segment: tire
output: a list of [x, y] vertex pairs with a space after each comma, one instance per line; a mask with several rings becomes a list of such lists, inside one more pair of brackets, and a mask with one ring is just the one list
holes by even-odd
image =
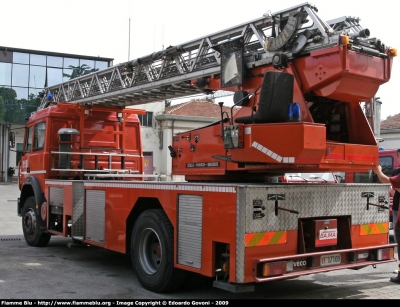
[[38, 210], [36, 208], [36, 204], [35, 197], [31, 196], [25, 201], [22, 213], [22, 226], [25, 239], [28, 245], [38, 247], [42, 247], [47, 245], [52, 235], [44, 232], [40, 234], [38, 227], [38, 219], [41, 219], [40, 214], [38, 214]]
[[131, 251], [132, 262], [135, 274], [138, 280], [143, 287], [148, 290], [159, 293], [177, 290], [181, 285], [185, 279], [186, 275], [186, 271], [181, 270], [174, 268], [174, 237], [173, 228], [166, 214], [161, 210], [152, 210], [145, 210], [138, 218], [132, 230]]

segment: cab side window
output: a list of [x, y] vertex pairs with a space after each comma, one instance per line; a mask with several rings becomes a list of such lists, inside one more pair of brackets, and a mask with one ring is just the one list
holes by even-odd
[[36, 150], [41, 150], [44, 148], [45, 136], [46, 123], [44, 122], [42, 122], [35, 125], [34, 136], [34, 145], [33, 150], [38, 151]]
[[32, 148], [32, 140], [33, 126], [32, 126], [28, 128], [27, 127], [26, 132], [25, 147], [24, 152], [30, 152]]
[[394, 161], [393, 157], [389, 156], [383, 156], [379, 158], [379, 163], [382, 167], [382, 172], [386, 175], [390, 177], [393, 171], [393, 167]]

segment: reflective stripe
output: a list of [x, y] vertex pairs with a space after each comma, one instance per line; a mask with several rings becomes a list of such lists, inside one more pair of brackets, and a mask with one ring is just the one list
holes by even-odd
[[366, 235], [379, 234], [388, 233], [388, 228], [389, 230], [388, 223], [386, 222], [382, 223], [380, 223], [364, 224], [360, 225], [360, 235]]
[[265, 154], [279, 162], [288, 163], [294, 163], [295, 161], [295, 157], [282, 157], [269, 149], [260, 144], [255, 141], [253, 141], [252, 146]]
[[136, 189], [143, 189], [166, 190], [189, 191], [213, 192], [236, 193], [236, 186], [225, 186], [213, 185], [205, 184], [201, 186], [198, 185], [188, 184], [165, 183], [164, 184], [148, 183], [144, 182], [140, 183], [106, 183], [102, 182], [98, 183], [94, 182], [89, 182], [85, 181], [84, 184], [85, 187], [108, 187], [113, 188]]
[[245, 236], [245, 246], [248, 247], [259, 246], [270, 245], [281, 244], [285, 244], [287, 239], [286, 235], [286, 231], [276, 231], [274, 232], [253, 233], [247, 234]]
[[46, 172], [46, 170], [39, 170], [35, 171], [30, 171], [29, 173], [25, 171], [26, 172], [21, 172], [20, 174], [28, 175], [31, 174], [45, 174]]

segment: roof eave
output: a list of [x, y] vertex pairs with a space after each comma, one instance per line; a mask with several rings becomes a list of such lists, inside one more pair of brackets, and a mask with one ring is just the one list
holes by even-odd
[[218, 118], [205, 117], [191, 116], [183, 116], [167, 114], [161, 114], [155, 116], [155, 119], [160, 121], [167, 120], [179, 120], [193, 122], [203, 122], [210, 123], [215, 122], [219, 120]]

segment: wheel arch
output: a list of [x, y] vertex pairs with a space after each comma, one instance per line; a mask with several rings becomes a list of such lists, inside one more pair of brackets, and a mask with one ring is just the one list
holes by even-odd
[[40, 214], [42, 205], [46, 200], [39, 181], [36, 177], [32, 176], [26, 177], [26, 179], [22, 188], [18, 205], [18, 214], [22, 217], [22, 211], [25, 203], [28, 198], [34, 196], [36, 204], [36, 209], [38, 213], [37, 216], [39, 235], [47, 230], [45, 221], [42, 219]]
[[131, 236], [133, 227], [137, 219], [140, 215], [143, 212], [150, 209], [160, 209], [164, 210], [158, 198], [140, 197], [139, 197], [128, 217], [126, 223], [126, 254], [130, 254], [131, 246]]
[[30, 177], [27, 177], [23, 185], [20, 196], [20, 199], [18, 203], [18, 214], [21, 215], [22, 213], [23, 206], [25, 202], [29, 197], [34, 196], [37, 205], [41, 206], [42, 203], [45, 202], [45, 197], [43, 192], [39, 181], [36, 177], [32, 176], [28, 176]]

